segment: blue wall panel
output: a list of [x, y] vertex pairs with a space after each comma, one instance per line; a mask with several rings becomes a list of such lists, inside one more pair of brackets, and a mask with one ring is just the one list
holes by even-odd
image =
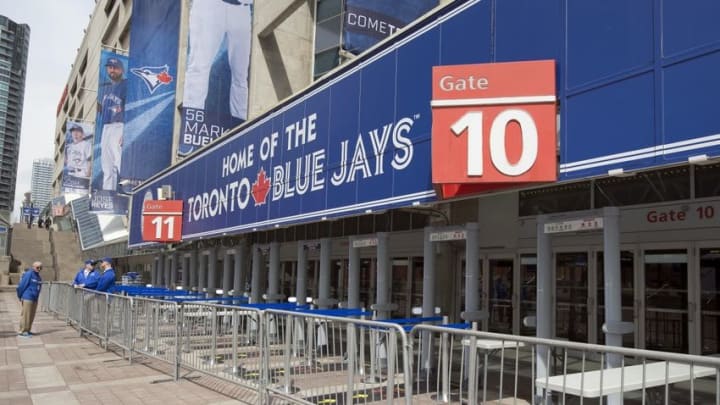
[[720, 114], [718, 114], [718, 96], [720, 92], [720, 50], [716, 52], [667, 67], [664, 71], [663, 78], [663, 131], [662, 144], [666, 144], [720, 133]]
[[491, 50], [492, 46], [491, 36], [492, 20], [492, 1], [481, 1], [461, 14], [454, 17], [452, 24], [444, 24], [439, 28], [441, 33], [440, 62], [445, 65], [492, 62]]
[[563, 25], [559, 23], [562, 19], [563, 4], [562, 0], [547, 0], [543, 1], [531, 0], [503, 0], [495, 2], [495, 60], [500, 61], [531, 60], [553, 59], [560, 60], [563, 44]]
[[654, 58], [653, 43], [653, 0], [578, 1], [566, 0], [567, 43], [566, 78], [568, 88], [581, 86], [634, 69], [651, 66]]
[[569, 161], [579, 161], [601, 156], [611, 155], [621, 151], [632, 150], [654, 146], [656, 142], [654, 126], [653, 74], [649, 73], [586, 92], [566, 99], [566, 124], [565, 133], [575, 135], [566, 137], [562, 145], [562, 155]]
[[662, 30], [663, 56], [669, 56], [720, 41], [720, 2], [716, 0], [694, 0], [690, 1], [666, 0], [662, 2]]

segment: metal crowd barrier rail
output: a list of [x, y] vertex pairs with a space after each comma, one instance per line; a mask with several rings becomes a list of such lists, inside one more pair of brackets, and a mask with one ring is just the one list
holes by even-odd
[[264, 330], [266, 339], [265, 359], [267, 371], [266, 389], [271, 403], [296, 403], [300, 404], [337, 403], [355, 404], [374, 403], [413, 403], [409, 347], [407, 337], [401, 326], [393, 323], [355, 319], [361, 312], [354, 313], [347, 310], [292, 311], [269, 309], [263, 313]]
[[[720, 404], [720, 358], [606, 346], [466, 330], [440, 326], [418, 325], [411, 332], [411, 341], [419, 343], [412, 351], [415, 357], [413, 372], [414, 403], [588, 404]], [[537, 362], [547, 365], [548, 375], [537, 376], [535, 371]]]
[[200, 302], [184, 302], [178, 305], [179, 311], [178, 319], [180, 352], [178, 358], [179, 365], [184, 368], [194, 370], [232, 382], [254, 391], [261, 397], [265, 372], [263, 364], [263, 336], [262, 311], [258, 308], [211, 304]]
[[[106, 347], [110, 344], [127, 350], [130, 362], [134, 353], [155, 358], [174, 366], [174, 378], [179, 378], [181, 368], [197, 371], [235, 383], [257, 393], [258, 403], [325, 404], [411, 403], [588, 404], [720, 404], [720, 358], [651, 351], [491, 333], [460, 329], [468, 325], [415, 325], [408, 336], [402, 325], [392, 321], [372, 321], [361, 319], [367, 314], [357, 309], [309, 310], [285, 304], [225, 305], [188, 301], [180, 302], [98, 293], [59, 283], [46, 283], [41, 296], [42, 308], [64, 317], [82, 332], [97, 336]], [[547, 375], [536, 375], [536, 364], [547, 366]]]

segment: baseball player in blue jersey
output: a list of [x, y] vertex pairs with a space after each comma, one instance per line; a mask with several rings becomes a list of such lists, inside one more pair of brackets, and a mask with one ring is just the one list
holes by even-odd
[[190, 10], [189, 25], [189, 50], [185, 79], [183, 108], [205, 109], [205, 105], [211, 68], [224, 38], [227, 39], [229, 64], [232, 73], [229, 104], [232, 116], [243, 120], [247, 120], [248, 88], [248, 74], [251, 40], [253, 0], [208, 0], [200, 2], [196, 0]]
[[111, 80], [101, 84], [98, 93], [98, 108], [102, 125], [101, 144], [101, 164], [103, 181], [102, 190], [116, 190], [118, 185], [118, 178], [121, 166], [123, 134], [125, 102], [127, 90], [127, 81], [124, 76], [124, 66], [118, 58], [110, 57], [105, 64], [107, 75]]

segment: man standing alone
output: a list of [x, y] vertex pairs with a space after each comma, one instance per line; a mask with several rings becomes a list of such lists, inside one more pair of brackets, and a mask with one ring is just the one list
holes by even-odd
[[20, 281], [16, 289], [18, 297], [21, 303], [20, 336], [25, 337], [32, 337], [31, 330], [35, 315], [41, 289], [42, 280], [38, 272], [42, 269], [42, 263], [37, 261], [32, 264], [32, 267], [26, 270], [22, 276]]

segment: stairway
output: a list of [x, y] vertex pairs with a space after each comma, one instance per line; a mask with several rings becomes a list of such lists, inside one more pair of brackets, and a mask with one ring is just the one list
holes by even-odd
[[49, 236], [50, 232], [45, 229], [38, 228], [34, 226], [29, 230], [26, 224], [18, 223], [13, 225], [11, 248], [11, 254], [15, 260], [21, 262], [14, 274], [11, 265], [10, 283], [16, 286], [23, 271], [32, 265], [33, 262], [38, 261], [43, 262], [43, 269], [41, 275], [45, 281], [50, 281], [54, 280], [55, 270], [54, 272]]
[[70, 231], [55, 231], [52, 235], [52, 241], [55, 247], [56, 263], [58, 270], [58, 281], [72, 281], [79, 269], [83, 267], [83, 261], [84, 261], [79, 243], [77, 240], [77, 234]]

